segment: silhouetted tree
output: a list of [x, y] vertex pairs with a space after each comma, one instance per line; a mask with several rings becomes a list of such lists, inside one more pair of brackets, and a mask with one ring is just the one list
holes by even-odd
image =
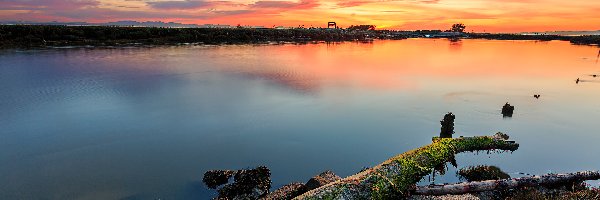
[[465, 28], [466, 30], [466, 26], [464, 24], [460, 23], [456, 24], [453, 24], [452, 27], [451, 31], [454, 32], [462, 32], [460, 33], [464, 32]]

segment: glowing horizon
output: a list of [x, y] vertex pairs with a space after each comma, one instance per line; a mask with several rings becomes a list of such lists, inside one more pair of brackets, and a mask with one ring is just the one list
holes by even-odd
[[335, 21], [342, 27], [359, 24], [371, 24], [383, 29], [413, 30], [424, 29], [447, 29], [454, 23], [463, 23], [467, 25], [467, 31], [486, 32], [524, 32], [529, 31], [600, 30], [600, 1], [572, 0], [568, 2], [557, 0], [353, 0], [349, 1], [329, 0], [270, 1], [266, 0], [254, 1], [244, 0], [66, 0], [0, 0], [0, 21], [29, 21], [46, 22], [50, 21], [73, 22], [88, 22], [97, 23], [127, 20], [176, 22], [190, 24], [218, 24], [263, 26], [267, 27], [278, 26], [287, 26], [324, 27], [328, 21]]

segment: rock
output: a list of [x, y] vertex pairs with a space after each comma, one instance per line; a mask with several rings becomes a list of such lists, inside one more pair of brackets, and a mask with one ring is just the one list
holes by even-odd
[[285, 185], [271, 193], [268, 194], [264, 197], [260, 199], [269, 200], [289, 200], [301, 195], [308, 191], [308, 188], [302, 183], [290, 183], [292, 184]]
[[506, 134], [501, 132], [498, 132], [492, 137], [500, 139], [507, 140], [511, 137], [510, 136]]
[[442, 138], [452, 138], [452, 136], [454, 133], [454, 124], [455, 116], [453, 113], [449, 112], [444, 117], [442, 121], [440, 121], [441, 125], [441, 129], [440, 136]]
[[233, 175], [234, 182], [225, 185], [218, 190], [219, 195], [218, 195], [217, 199], [258, 199], [261, 197], [266, 195], [269, 191], [271, 186], [270, 171], [267, 167], [262, 166], [254, 169], [233, 171], [229, 170], [213, 170], [206, 172], [203, 180], [206, 185], [210, 188], [216, 189], [219, 186], [229, 182], [230, 177]]
[[208, 171], [204, 174], [203, 181], [207, 186], [208, 187], [212, 189], [216, 189], [217, 187], [222, 185], [228, 183], [230, 178], [234, 175], [235, 172], [231, 170], [211, 170], [209, 171]]
[[506, 179], [510, 178], [510, 176], [499, 168], [495, 166], [474, 166], [470, 167], [469, 167], [461, 169], [457, 172], [457, 174], [460, 178], [470, 182], [474, 181], [497, 180]]
[[326, 185], [326, 184], [340, 180], [342, 178], [336, 175], [331, 171], [328, 170], [310, 179], [306, 184], [308, 190], [310, 190]]
[[462, 195], [446, 195], [438, 196], [418, 195], [413, 195], [407, 198], [409, 200], [478, 200], [482, 199], [473, 194], [466, 194]]
[[363, 167], [358, 173], [366, 171], [372, 168], [368, 167]]
[[510, 105], [508, 102], [503, 106], [502, 111], [502, 113], [504, 117], [512, 117], [515, 107]]

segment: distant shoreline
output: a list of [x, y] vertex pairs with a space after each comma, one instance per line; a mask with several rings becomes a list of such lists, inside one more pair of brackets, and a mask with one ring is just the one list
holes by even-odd
[[577, 45], [600, 45], [600, 35], [580, 36], [538, 35], [504, 34], [474, 33], [461, 33], [434, 31], [427, 30], [421, 31], [358, 30], [311, 28], [278, 29], [256, 28], [177, 28], [86, 26], [23, 25], [0, 25], [0, 49], [23, 49], [74, 46], [80, 47], [91, 46], [96, 47], [117, 46], [175, 45], [186, 44], [257, 44], [280, 43], [303, 43], [314, 42], [371, 41], [375, 39], [394, 40], [412, 38], [435, 38], [468, 39], [511, 40], [530, 40], [547, 41], [556, 40], [567, 41]]

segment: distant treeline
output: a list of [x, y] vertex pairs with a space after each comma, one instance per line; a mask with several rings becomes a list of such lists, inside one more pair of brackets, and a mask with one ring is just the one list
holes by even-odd
[[239, 28], [170, 28], [148, 27], [119, 27], [97, 26], [56, 26], [34, 25], [0, 25], [0, 48], [19, 48], [76, 45], [92, 45], [103, 46], [112, 45], [143, 44], [152, 45], [186, 43], [225, 44], [229, 43], [233, 44], [240, 43], [259, 43], [273, 41], [288, 41], [292, 42], [307, 41], [339, 41], [362, 40], [368, 39], [368, 34], [347, 31], [340, 29], [265, 29]]
[[[423, 31], [407, 31], [399, 32], [382, 30], [342, 29], [301, 28], [289, 29], [264, 29], [242, 28], [170, 28], [148, 27], [120, 27], [98, 26], [65, 26], [43, 25], [0, 25], [0, 48], [30, 48], [54, 46], [82, 46], [86, 45], [99, 46], [113, 46], [137, 44], [148, 45], [161, 45], [187, 43], [221, 44], [263, 43], [272, 41], [287, 42], [330, 41], [367, 41], [375, 38], [384, 39], [403, 39], [409, 37], [457, 37], [456, 35], [448, 35], [441, 32]], [[574, 36], [534, 35], [502, 34], [486, 34], [462, 33], [457, 38], [468, 38], [510, 40], [560, 40], [569, 41], [575, 44], [591, 44], [600, 45], [600, 36]]]
[[600, 45], [600, 36], [596, 35], [582, 36], [572, 36], [550, 35], [531, 35], [509, 34], [482, 34], [472, 33], [468, 34], [469, 38], [480, 39], [504, 40], [532, 40], [547, 41], [556, 40], [569, 41], [573, 44], [582, 45]]

